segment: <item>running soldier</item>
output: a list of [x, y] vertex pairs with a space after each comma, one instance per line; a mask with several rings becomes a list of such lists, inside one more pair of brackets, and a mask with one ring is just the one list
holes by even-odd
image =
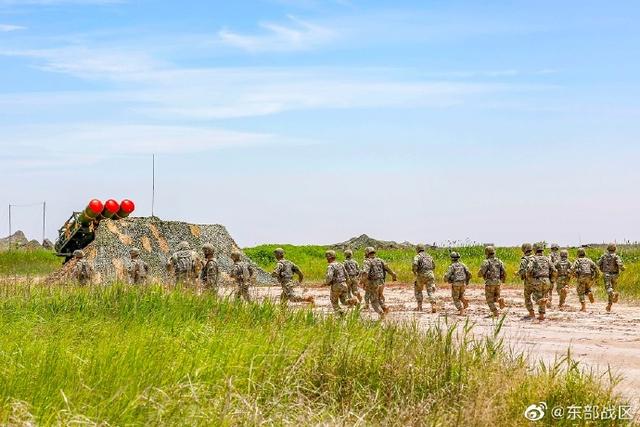
[[533, 298], [538, 306], [538, 319], [541, 321], [545, 319], [545, 315], [547, 303], [547, 297], [551, 283], [551, 279], [556, 277], [556, 269], [549, 257], [544, 255], [544, 246], [541, 244], [535, 244], [535, 255], [530, 260], [527, 269], [527, 276], [530, 280]]
[[144, 284], [148, 275], [149, 269], [148, 264], [139, 257], [141, 251], [137, 248], [130, 248], [130, 262], [128, 266], [128, 271], [129, 283], [136, 285]]
[[424, 245], [417, 245], [416, 248], [417, 255], [413, 258], [412, 270], [415, 277], [414, 286], [414, 292], [417, 303], [416, 311], [422, 311], [423, 299], [423, 290], [427, 290], [427, 294], [431, 307], [432, 313], [436, 313], [436, 301], [434, 296], [436, 290], [434, 269], [435, 271], [435, 262], [431, 256], [425, 253], [425, 249]]
[[577, 292], [581, 306], [581, 311], [586, 311], [586, 307], [585, 294], [591, 303], [595, 303], [595, 299], [591, 289], [598, 277], [598, 270], [596, 264], [590, 259], [586, 257], [586, 252], [584, 248], [578, 248], [577, 253], [578, 257], [573, 264], [572, 271], [577, 280]]
[[254, 274], [255, 274], [254, 269], [250, 263], [246, 261], [241, 261], [241, 253], [234, 249], [231, 253], [231, 257], [234, 263], [231, 269], [230, 277], [236, 282], [236, 288], [235, 295], [236, 299], [244, 298], [248, 302], [252, 301], [251, 300], [249, 292], [249, 288], [253, 280]]
[[75, 250], [73, 253], [76, 263], [73, 269], [73, 276], [77, 283], [81, 285], [85, 285], [90, 284], [94, 274], [94, 269], [90, 262], [85, 258], [85, 254], [83, 250]]
[[340, 263], [336, 261], [336, 254], [334, 250], [329, 250], [324, 253], [328, 263], [325, 279], [325, 285], [330, 286], [330, 300], [335, 313], [341, 315], [345, 314], [339, 304], [350, 306], [357, 304], [357, 299], [349, 297], [349, 290], [347, 284], [347, 273], [345, 267]]
[[388, 312], [388, 308], [380, 297], [384, 286], [386, 274], [389, 273], [395, 283], [397, 276], [388, 266], [384, 261], [376, 256], [376, 251], [372, 246], [365, 249], [365, 259], [362, 267], [361, 278], [362, 282], [366, 284], [365, 292], [369, 297], [370, 303], [372, 307], [379, 315], [382, 319]]
[[454, 251], [450, 255], [452, 262], [444, 276], [444, 280], [452, 285], [452, 299], [455, 306], [461, 316], [465, 314], [465, 310], [468, 306], [468, 301], [464, 296], [465, 290], [472, 276], [466, 265], [459, 261], [460, 255]]
[[487, 246], [485, 249], [486, 258], [481, 265], [478, 276], [485, 280], [485, 293], [486, 301], [491, 311], [493, 317], [497, 317], [499, 313], [495, 303], [499, 305], [500, 309], [504, 309], [506, 305], [504, 300], [500, 295], [501, 285], [505, 283], [506, 277], [506, 271], [503, 262], [495, 256], [496, 252], [494, 246]]
[[303, 274], [297, 265], [286, 259], [284, 250], [281, 248], [274, 249], [274, 254], [277, 261], [275, 269], [272, 273], [272, 277], [274, 277], [282, 287], [282, 293], [280, 297], [282, 302], [306, 302], [313, 304], [315, 299], [311, 296], [307, 297], [303, 297], [295, 294], [294, 289], [293, 290], [295, 283], [293, 279], [294, 274], [298, 276], [299, 282], [301, 284], [304, 278]]
[[523, 254], [517, 274], [523, 281], [524, 285], [524, 294], [525, 306], [528, 311], [528, 316], [524, 318], [532, 319], [535, 318], [535, 314], [532, 301], [533, 291], [531, 281], [527, 275], [527, 269], [530, 261], [533, 256], [532, 253], [532, 245], [529, 243], [523, 243], [521, 247]]
[[559, 299], [559, 308], [563, 308], [565, 304], [570, 284], [571, 277], [573, 274], [573, 266], [570, 260], [568, 260], [568, 251], [564, 249], [560, 251], [559, 258], [554, 264], [557, 270], [556, 289]]
[[619, 255], [616, 254], [617, 247], [615, 243], [610, 243], [607, 248], [607, 253], [603, 254], [598, 261], [598, 265], [604, 276], [604, 284], [608, 297], [607, 312], [610, 312], [613, 304], [618, 302], [619, 298], [619, 294], [616, 290], [618, 280], [620, 272], [624, 271], [625, 267], [622, 260]]
[[192, 251], [188, 242], [182, 241], [178, 246], [176, 252], [172, 254], [172, 255], [167, 262], [166, 267], [168, 271], [173, 273], [176, 285], [180, 284], [191, 285], [194, 283], [197, 275], [197, 259], [196, 254]]
[[202, 288], [206, 291], [210, 291], [217, 295], [218, 291], [219, 271], [218, 261], [214, 257], [214, 245], [207, 243], [202, 246], [202, 250], [204, 255], [204, 259], [201, 271], [200, 272], [200, 281]]
[[[554, 267], [559, 260], [560, 262], [560, 252], [559, 254], [560, 246], [556, 243], [552, 243], [550, 247], [551, 251], [549, 257]], [[551, 278], [551, 286], [547, 296], [548, 300], [547, 308], [551, 308], [552, 304], [553, 296], [553, 291], [556, 286], [557, 280], [556, 278]]]
[[349, 298], [357, 298], [358, 302], [362, 302], [362, 297], [359, 290], [359, 286], [360, 268], [357, 261], [353, 260], [353, 252], [348, 249], [344, 251], [344, 253], [346, 259], [343, 265], [346, 271], [347, 275], [347, 283], [349, 294]]

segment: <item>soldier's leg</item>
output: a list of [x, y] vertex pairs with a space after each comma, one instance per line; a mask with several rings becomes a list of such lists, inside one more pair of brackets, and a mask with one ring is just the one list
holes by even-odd
[[242, 286], [242, 295], [244, 299], [248, 302], [252, 301], [251, 300], [250, 294], [249, 291], [249, 286], [250, 285], [246, 284]]
[[435, 280], [431, 279], [427, 285], [426, 289], [429, 302], [431, 305], [432, 309], [432, 313], [435, 313], [437, 309], [435, 295], [436, 289], [435, 284]]
[[341, 290], [339, 286], [337, 285], [332, 285], [330, 289], [330, 301], [334, 311], [338, 314], [342, 314], [342, 310], [339, 304], [339, 300], [341, 296]]
[[460, 301], [462, 302], [464, 310], [465, 309], [467, 308], [469, 304], [468, 301], [465, 296], [466, 286], [467, 285], [461, 285], [460, 294]]
[[493, 315], [497, 315], [498, 314], [498, 310], [495, 303], [497, 302], [496, 293], [496, 289], [499, 287], [495, 285], [485, 285], [485, 295], [486, 301]]
[[549, 284], [544, 281], [539, 281], [535, 283], [533, 290], [533, 296], [534, 300], [538, 306], [538, 312], [540, 315], [544, 315], [546, 311], [546, 304], [547, 302], [546, 297], [548, 293], [548, 288]]
[[385, 299], [384, 292], [385, 287], [384, 283], [383, 283], [378, 286], [378, 298], [381, 304], [383, 304], [385, 303]]
[[418, 277], [414, 283], [414, 293], [417, 304], [416, 310], [418, 311], [422, 311], [423, 297], [423, 288], [424, 286], [421, 280]]
[[367, 292], [369, 295], [371, 307], [373, 308], [375, 312], [381, 316], [385, 314], [382, 306], [378, 298], [378, 284], [367, 284]]
[[527, 280], [524, 285], [524, 294], [525, 306], [529, 313], [533, 313], [533, 305], [532, 301], [533, 291], [532, 285]]
[[454, 305], [458, 310], [462, 310], [463, 306], [460, 300], [461, 292], [460, 293], [461, 287], [458, 285], [453, 284], [455, 285], [452, 285], [452, 300]]
[[362, 300], [362, 297], [358, 287], [358, 280], [356, 279], [350, 279], [350, 283], [349, 287], [351, 295], [349, 296], [357, 298], [358, 302]]

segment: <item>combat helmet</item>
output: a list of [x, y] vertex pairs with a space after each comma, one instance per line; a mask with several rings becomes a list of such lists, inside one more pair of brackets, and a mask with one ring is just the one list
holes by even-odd
[[416, 251], [417, 253], [425, 251], [425, 246], [423, 244], [419, 244], [417, 245], [416, 246]]
[[234, 250], [231, 252], [231, 256], [232, 260], [236, 261], [240, 260], [241, 256], [241, 254], [238, 250]]
[[208, 243], [207, 243], [202, 246], [202, 250], [205, 255], [213, 255], [214, 253], [214, 247], [212, 244]]
[[136, 247], [132, 247], [129, 252], [132, 257], [136, 257], [140, 255], [140, 249]]
[[534, 245], [534, 249], [536, 253], [539, 253], [544, 252], [544, 244], [542, 243], [537, 243]]
[[344, 251], [344, 254], [347, 259], [350, 259], [353, 255], [353, 253], [351, 249], [348, 249]]
[[366, 247], [364, 251], [365, 255], [367, 256], [371, 254], [375, 254], [376, 252], [375, 248], [374, 248], [370, 246], [368, 247]]
[[179, 243], [178, 248], [177, 246], [178, 251], [185, 251], [190, 250], [190, 245], [187, 241], [183, 241]]
[[456, 260], [460, 259], [460, 254], [458, 252], [454, 251], [450, 253], [450, 257], [452, 260]]
[[329, 250], [325, 251], [325, 257], [328, 259], [335, 259], [336, 257], [336, 252], [333, 250]]
[[577, 255], [580, 257], [582, 257], [586, 256], [586, 252], [584, 248], [582, 247], [581, 247], [577, 249]]
[[565, 249], [561, 250], [560, 251], [560, 257], [563, 258], [568, 258], [568, 251]]
[[521, 247], [521, 249], [523, 253], [527, 253], [532, 251], [532, 245], [529, 243], [523, 243]]
[[84, 251], [79, 249], [75, 250], [74, 249], [73, 256], [76, 258], [83, 258], [85, 255]]
[[488, 255], [495, 255], [496, 251], [494, 246], [493, 245], [489, 245], [485, 247], [485, 254]]
[[608, 244], [607, 248], [608, 252], [616, 252], [617, 248], [617, 247], [616, 243], [612, 242]]
[[274, 255], [277, 257], [283, 257], [285, 253], [284, 249], [280, 248], [276, 248], [274, 251]]
[[550, 247], [552, 251], [553, 250], [559, 250], [560, 248], [558, 244], [556, 243], [552, 243]]

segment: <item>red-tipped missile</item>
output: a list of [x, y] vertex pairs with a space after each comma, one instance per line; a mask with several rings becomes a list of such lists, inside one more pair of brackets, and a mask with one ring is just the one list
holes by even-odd
[[84, 224], [87, 224], [93, 221], [103, 212], [104, 206], [102, 202], [97, 199], [92, 199], [89, 203], [83, 212], [78, 216], [78, 221]]
[[117, 214], [118, 219], [119, 218], [125, 218], [129, 216], [135, 209], [135, 205], [134, 204], [131, 200], [125, 199], [120, 203], [120, 208]]
[[111, 218], [119, 212], [120, 208], [120, 206], [117, 201], [116, 201], [112, 199], [108, 199], [104, 204], [104, 208], [101, 215], [104, 218]]

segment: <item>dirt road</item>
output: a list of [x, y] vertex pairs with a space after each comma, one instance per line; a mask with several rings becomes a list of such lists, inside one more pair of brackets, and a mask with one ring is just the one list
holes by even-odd
[[[502, 293], [507, 302], [506, 318], [501, 332], [508, 346], [517, 351], [526, 351], [532, 365], [540, 360], [551, 362], [566, 355], [569, 348], [573, 358], [582, 362], [583, 366], [603, 372], [610, 366], [613, 373], [621, 375], [623, 379], [616, 389], [634, 402], [636, 408], [640, 408], [640, 306], [627, 305], [622, 298], [621, 304], [615, 304], [612, 314], [605, 311], [606, 302], [600, 301], [588, 305], [587, 312], [579, 312], [580, 305], [574, 290], [567, 298], [568, 307], [562, 310], [557, 309], [557, 298], [554, 294], [554, 307], [547, 310], [547, 320], [541, 322], [537, 320], [522, 320], [526, 313], [521, 289], [505, 287]], [[467, 289], [470, 305], [467, 316], [459, 317], [451, 302], [450, 290], [441, 287], [437, 292], [440, 309], [435, 315], [428, 311], [417, 313], [413, 311], [415, 304], [412, 285], [392, 285], [385, 290], [386, 301], [391, 311], [385, 322], [413, 320], [426, 327], [440, 321], [457, 322], [469, 319], [474, 323], [473, 332], [477, 336], [494, 333], [495, 320], [485, 317], [490, 313], [484, 299], [484, 289], [479, 287]], [[328, 288], [311, 286], [305, 291], [301, 288], [297, 290], [316, 297], [316, 311], [331, 312]], [[253, 292], [261, 298], [278, 298], [279, 287], [266, 288], [254, 288]], [[376, 317], [373, 312], [364, 312], [365, 316]]]

